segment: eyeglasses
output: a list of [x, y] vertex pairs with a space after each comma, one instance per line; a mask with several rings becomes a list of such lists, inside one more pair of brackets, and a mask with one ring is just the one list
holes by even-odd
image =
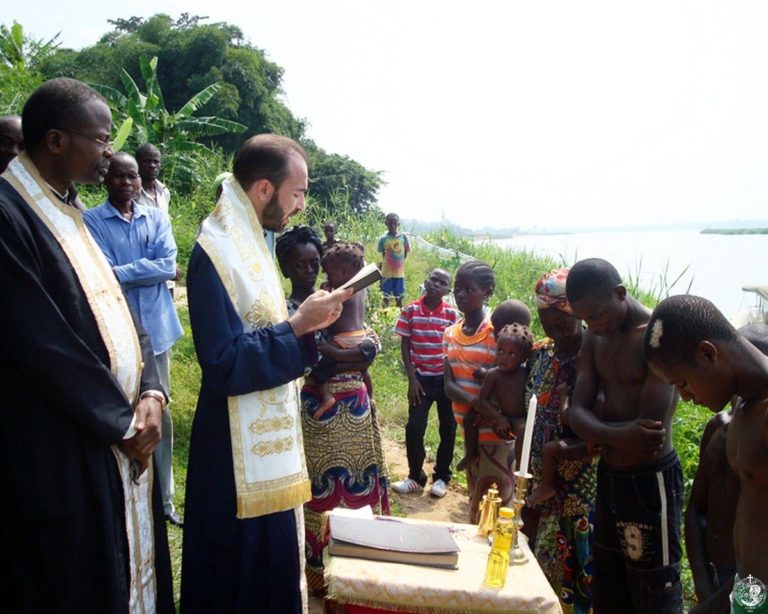
[[78, 131], [70, 130], [68, 133], [88, 139], [98, 144], [103, 152], [105, 149], [111, 149], [114, 147], [114, 143], [110, 140], [106, 140], [83, 133]]

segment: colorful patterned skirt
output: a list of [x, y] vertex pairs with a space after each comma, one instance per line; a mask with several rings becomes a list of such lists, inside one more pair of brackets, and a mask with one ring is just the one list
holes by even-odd
[[584, 514], [568, 516], [551, 515], [542, 517], [539, 522], [535, 548], [535, 555], [545, 575], [559, 597], [564, 614], [592, 614], [592, 591], [591, 587], [593, 570], [592, 545], [592, 512]]
[[305, 384], [301, 391], [303, 436], [306, 461], [311, 482], [312, 498], [305, 506], [307, 564], [309, 569], [322, 570], [322, 550], [325, 544], [321, 514], [336, 507], [344, 507], [354, 509], [370, 505], [374, 513], [388, 515], [390, 511], [387, 489], [387, 474], [382, 450], [381, 437], [373, 406], [360, 373], [350, 372], [334, 376], [325, 383], [336, 401], [336, 405], [316, 420], [313, 416], [320, 404], [317, 389], [310, 383]]

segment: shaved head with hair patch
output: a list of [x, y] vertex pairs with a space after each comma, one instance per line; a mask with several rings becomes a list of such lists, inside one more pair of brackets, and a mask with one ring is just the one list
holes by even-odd
[[646, 358], [649, 362], [660, 361], [667, 364], [691, 363], [701, 341], [732, 341], [736, 339], [736, 330], [717, 308], [707, 299], [692, 295], [676, 295], [663, 300], [653, 311], [645, 333], [643, 347]]

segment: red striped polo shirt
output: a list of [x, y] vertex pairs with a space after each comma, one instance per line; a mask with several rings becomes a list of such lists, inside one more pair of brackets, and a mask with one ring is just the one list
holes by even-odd
[[394, 332], [402, 337], [410, 337], [411, 360], [417, 374], [424, 376], [443, 376], [444, 358], [442, 340], [445, 329], [458, 321], [459, 317], [459, 312], [442, 300], [435, 310], [431, 310], [426, 306], [423, 297], [405, 306], [397, 321]]

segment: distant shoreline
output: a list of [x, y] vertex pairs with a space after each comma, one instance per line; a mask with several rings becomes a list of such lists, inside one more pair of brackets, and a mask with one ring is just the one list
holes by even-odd
[[437, 223], [401, 219], [401, 225], [409, 233], [425, 235], [447, 229], [463, 237], [478, 241], [487, 240], [506, 240], [530, 236], [601, 234], [653, 232], [686, 232], [710, 234], [768, 234], [768, 219], [754, 220], [719, 220], [697, 221], [678, 224], [645, 224], [630, 226], [609, 226], [561, 227], [557, 226], [503, 227], [494, 227], [468, 228], [447, 222]]
[[535, 231], [526, 231], [507, 234], [469, 234], [468, 238], [474, 241], [484, 241], [507, 240], [521, 237], [544, 236], [552, 236], [571, 235], [576, 234], [571, 231], [555, 232], [547, 232], [543, 231], [539, 232]]
[[768, 234], [768, 228], [747, 228], [725, 229], [708, 228], [700, 231], [701, 234], [739, 235], [745, 235]]

